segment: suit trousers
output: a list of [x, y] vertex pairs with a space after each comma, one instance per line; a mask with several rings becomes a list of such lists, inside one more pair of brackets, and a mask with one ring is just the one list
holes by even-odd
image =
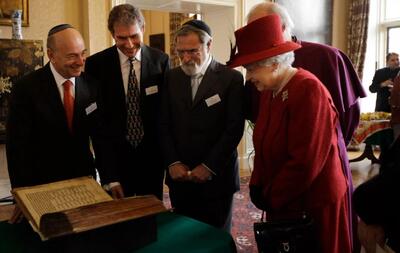
[[122, 146], [118, 153], [119, 158], [118, 167], [120, 182], [123, 188], [126, 197], [140, 195], [146, 195], [151, 194], [162, 200], [163, 192], [163, 188], [164, 170], [162, 166], [160, 155], [154, 151], [150, 152], [143, 141], [135, 148], [126, 141]]

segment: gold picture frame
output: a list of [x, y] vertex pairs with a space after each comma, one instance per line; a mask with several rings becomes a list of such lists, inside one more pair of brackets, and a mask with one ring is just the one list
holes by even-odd
[[22, 10], [22, 26], [29, 26], [29, 0], [0, 0], [0, 25], [4, 25], [11, 26], [12, 24], [11, 19], [11, 15], [14, 10], [18, 9]]

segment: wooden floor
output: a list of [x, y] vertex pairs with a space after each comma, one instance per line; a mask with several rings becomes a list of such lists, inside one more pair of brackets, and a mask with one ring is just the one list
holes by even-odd
[[[354, 162], [350, 163], [350, 166], [352, 174], [354, 188], [356, 188], [360, 183], [364, 182], [375, 175], [379, 173], [379, 171], [380, 165], [375, 163], [376, 164], [371, 164], [370, 160], [365, 159], [363, 160], [358, 162]], [[354, 152], [348, 152], [348, 155], [349, 159], [353, 159], [358, 157], [361, 155], [362, 151], [358, 151], [356, 152], [352, 151]], [[379, 158], [379, 151], [375, 151], [374, 153], [375, 157]]]
[[[379, 172], [379, 164], [371, 164], [370, 160], [365, 159], [359, 162], [350, 163], [353, 179], [353, 185], [356, 187], [361, 183]], [[8, 175], [7, 168], [5, 153], [5, 149], [4, 145], [0, 145], [0, 199], [10, 196], [10, 184]], [[244, 167], [240, 169], [240, 176], [249, 176], [251, 173], [251, 168], [248, 166], [241, 166]], [[362, 153], [358, 151], [356, 152], [348, 152], [349, 158], [350, 159], [357, 157]], [[0, 220], [4, 219], [5, 214], [0, 212]], [[380, 154], [378, 152], [374, 154], [377, 156]]]

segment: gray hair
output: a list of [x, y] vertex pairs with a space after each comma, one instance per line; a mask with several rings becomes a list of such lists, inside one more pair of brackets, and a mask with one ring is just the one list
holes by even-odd
[[294, 24], [290, 16], [285, 7], [276, 3], [267, 2], [263, 2], [253, 6], [247, 15], [247, 19], [256, 12], [261, 10], [265, 12], [266, 15], [276, 14], [280, 16], [282, 24], [284, 28], [283, 36], [286, 41], [291, 41], [292, 39], [292, 31], [294, 28]]
[[203, 45], [207, 44], [208, 43], [212, 40], [212, 37], [207, 33], [206, 32], [191, 25], [184, 25], [176, 32], [175, 37], [175, 42], [176, 42], [178, 37], [185, 36], [186, 36], [192, 33], [197, 34], [200, 41]]
[[129, 4], [122, 4], [114, 7], [112, 9], [109, 14], [108, 21], [108, 28], [112, 35], [113, 33], [114, 35], [114, 26], [117, 22], [118, 23], [125, 25], [133, 25], [138, 24], [140, 28], [144, 27], [145, 23], [145, 20], [142, 13], [139, 8], [133, 6]]
[[269, 66], [275, 63], [277, 63], [286, 66], [291, 66], [294, 61], [294, 52], [292, 51], [285, 53], [268, 58], [255, 62], [245, 66], [247, 68], [253, 66]]

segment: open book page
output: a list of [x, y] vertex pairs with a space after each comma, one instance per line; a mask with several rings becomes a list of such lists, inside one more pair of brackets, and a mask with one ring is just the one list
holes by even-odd
[[23, 187], [14, 189], [13, 192], [19, 205], [23, 205], [23, 211], [28, 212], [32, 220], [34, 226], [39, 230], [40, 218], [43, 214], [57, 212], [79, 207], [112, 200], [112, 199], [92, 177], [82, 177], [79, 178], [30, 187]]

